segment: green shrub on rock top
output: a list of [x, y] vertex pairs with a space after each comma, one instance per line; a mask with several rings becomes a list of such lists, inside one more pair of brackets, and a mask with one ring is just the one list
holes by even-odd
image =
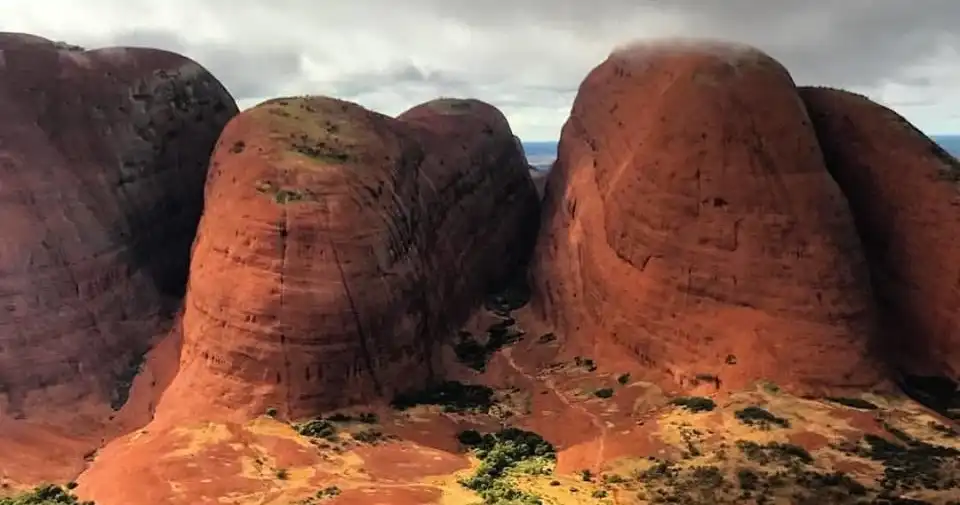
[[43, 484], [30, 491], [15, 496], [0, 498], [0, 505], [95, 505], [94, 501], [80, 501], [76, 496], [59, 486], [51, 484]]

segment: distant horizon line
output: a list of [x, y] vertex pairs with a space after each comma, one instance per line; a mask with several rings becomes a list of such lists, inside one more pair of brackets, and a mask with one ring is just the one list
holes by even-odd
[[[560, 139], [552, 140], [525, 140], [521, 139], [521, 143], [526, 144], [551, 144], [558, 143]], [[960, 133], [944, 133], [940, 134], [924, 134], [931, 138], [960, 138]]]

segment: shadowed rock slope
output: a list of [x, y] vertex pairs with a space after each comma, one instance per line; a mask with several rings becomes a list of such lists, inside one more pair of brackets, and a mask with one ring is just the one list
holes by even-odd
[[889, 353], [905, 371], [921, 375], [943, 375], [960, 381], [960, 219], [960, 163], [896, 113], [861, 96], [844, 91], [822, 88], [802, 88], [801, 93], [819, 136], [829, 170], [845, 194], [854, 215], [871, 271], [874, 290], [888, 331]]
[[704, 380], [718, 387], [740, 388], [757, 379], [769, 379], [794, 392], [816, 393], [845, 388], [869, 388], [881, 382], [885, 374], [873, 351], [877, 315], [871, 295], [867, 269], [853, 221], [842, 193], [825, 168], [813, 127], [787, 70], [757, 49], [713, 42], [667, 41], [621, 48], [590, 73], [581, 86], [561, 136], [558, 159], [549, 177], [543, 219], [532, 271], [537, 293], [535, 307], [562, 331], [568, 347], [583, 349], [609, 340], [626, 349], [645, 366], [687, 389]]
[[183, 293], [190, 248], [202, 208], [202, 191], [208, 158], [223, 126], [236, 111], [235, 103], [220, 83], [199, 65], [179, 55], [156, 50], [115, 48], [87, 51], [26, 34], [0, 33], [0, 316], [0, 414], [31, 417], [46, 411], [76, 412], [80, 399], [89, 397], [121, 406], [141, 355], [166, 313], [164, 297]]
[[226, 127], [212, 161], [206, 188], [206, 206], [195, 245], [183, 318], [184, 339], [180, 371], [158, 410], [158, 416], [203, 413], [210, 416], [248, 417], [276, 407], [282, 415], [294, 417], [376, 398], [419, 385], [441, 373], [438, 344], [451, 329], [460, 324], [483, 294], [507, 278], [528, 256], [537, 225], [538, 199], [526, 163], [501, 112], [478, 101], [439, 100], [420, 105], [394, 119], [337, 99], [309, 97], [271, 100], [239, 115]]

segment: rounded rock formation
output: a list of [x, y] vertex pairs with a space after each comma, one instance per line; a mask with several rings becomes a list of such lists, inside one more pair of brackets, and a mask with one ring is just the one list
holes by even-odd
[[0, 414], [32, 417], [48, 411], [76, 412], [83, 398], [110, 402], [115, 409], [125, 401], [130, 382], [146, 347], [172, 309], [164, 300], [183, 292], [190, 248], [202, 207], [202, 194], [208, 158], [224, 124], [237, 110], [225, 88], [198, 64], [178, 55], [158, 50], [114, 48], [89, 51], [25, 34], [0, 33], [0, 218], [3, 228], [0, 244]]
[[183, 319], [184, 338], [180, 370], [158, 409], [158, 419], [183, 413], [242, 418], [261, 414], [270, 407], [289, 419], [384, 396], [422, 384], [441, 373], [438, 343], [461, 322], [489, 288], [494, 288], [526, 260], [535, 238], [539, 203], [523, 157], [501, 112], [478, 101], [438, 100], [416, 107], [394, 119], [333, 98], [308, 97], [270, 100], [237, 116], [227, 125], [213, 158], [206, 190], [206, 205], [194, 249]]
[[548, 178], [540, 235], [531, 270], [535, 291], [534, 308], [565, 335], [567, 347], [583, 349], [609, 338], [664, 379], [688, 389], [705, 380], [715, 386], [737, 388], [759, 379], [771, 380], [788, 389], [814, 394], [834, 389], [872, 387], [883, 382], [886, 375], [872, 348], [877, 326], [866, 265], [846, 202], [825, 168], [815, 134], [789, 73], [776, 61], [754, 48], [704, 41], [671, 41], [631, 46], [618, 50], [590, 73], [581, 86], [561, 136], [558, 159]]
[[863, 243], [871, 274], [874, 290], [887, 333], [888, 355], [904, 372], [921, 375], [942, 375], [960, 382], [960, 218], [960, 162], [893, 111], [853, 93], [825, 88], [802, 88], [801, 93], [818, 134], [828, 168], [847, 198]]

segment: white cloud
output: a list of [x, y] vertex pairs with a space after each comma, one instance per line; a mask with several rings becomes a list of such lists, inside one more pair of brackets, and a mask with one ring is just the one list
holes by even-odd
[[960, 43], [955, 32], [960, 13], [960, 0], [928, 0], [922, 4], [893, 0], [779, 0], [670, 1], [612, 0], [337, 0], [322, 2], [311, 0], [155, 0], [0, 0], [0, 21], [4, 30], [23, 31], [88, 46], [131, 44], [161, 47], [186, 54], [213, 70], [245, 107], [277, 95], [330, 93], [392, 115], [435, 96], [473, 96], [500, 106], [517, 132], [527, 140], [555, 139], [581, 80], [616, 45], [630, 39], [674, 35], [715, 36], [757, 45], [782, 61], [800, 84], [825, 84], [853, 89], [888, 104], [929, 133], [960, 132], [956, 91], [960, 85]]

